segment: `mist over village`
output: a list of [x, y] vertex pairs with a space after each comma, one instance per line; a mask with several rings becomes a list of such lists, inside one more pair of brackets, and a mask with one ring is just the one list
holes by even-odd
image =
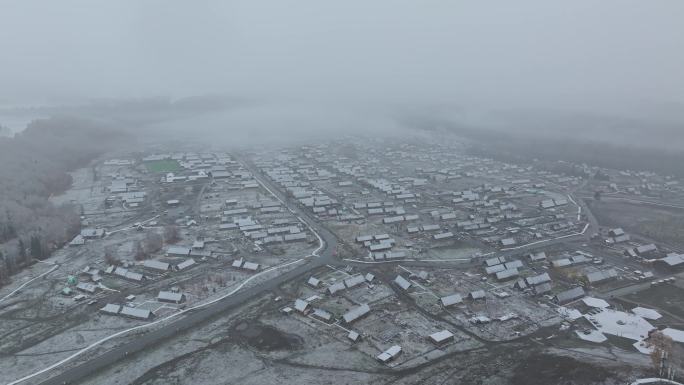
[[535, 0], [481, 2], [451, 1], [166, 1], [0, 1], [0, 384], [166, 384], [343, 384], [620, 385], [684, 383], [684, 33], [684, 4], [678, 1], [584, 0], [562, 3]]

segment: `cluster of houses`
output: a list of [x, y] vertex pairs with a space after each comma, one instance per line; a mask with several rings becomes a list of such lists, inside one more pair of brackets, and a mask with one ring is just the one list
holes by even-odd
[[372, 258], [376, 260], [393, 260], [402, 259], [407, 257], [407, 252], [404, 250], [392, 250], [396, 243], [396, 241], [387, 234], [380, 234], [376, 235], [361, 235], [356, 237], [355, 241], [367, 249]]
[[[281, 311], [286, 314], [296, 313], [313, 318], [325, 323], [333, 323], [336, 319], [332, 313], [322, 308], [313, 306], [311, 302], [319, 298], [316, 295], [308, 299], [297, 298], [291, 307], [286, 305]], [[369, 282], [373, 280], [373, 275], [369, 273], [365, 275], [360, 274], [349, 277], [343, 281], [332, 284], [327, 287], [326, 292], [330, 295], [334, 295], [343, 290], [357, 286], [365, 282]], [[352, 326], [355, 322], [371, 313], [371, 307], [367, 304], [361, 304], [351, 308], [337, 318], [338, 322], [346, 327]], [[454, 334], [447, 330], [442, 330], [425, 337], [436, 346], [442, 346], [454, 340]], [[400, 345], [394, 345], [377, 355], [376, 359], [383, 363], [387, 363], [397, 358], [402, 351]], [[353, 342], [358, 341], [361, 337], [360, 333], [349, 329], [347, 338]], [[306, 284], [315, 288], [321, 287], [322, 282], [318, 279], [314, 277], [310, 277]], [[411, 284], [399, 275], [394, 282], [407, 289]], [[396, 283], [398, 280], [405, 280], [402, 282]]]
[[309, 240], [307, 234], [296, 220], [284, 218], [272, 219], [270, 225], [266, 225], [262, 224], [259, 217], [263, 215], [276, 214], [284, 212], [282, 205], [276, 201], [265, 201], [255, 202], [248, 204], [239, 204], [237, 200], [231, 199], [226, 201], [220, 216], [219, 230], [224, 231], [238, 230], [246, 238], [258, 245], [267, 245], [279, 243], [298, 242], [305, 242]]
[[[100, 309], [100, 313], [108, 315], [116, 315], [131, 318], [133, 319], [146, 321], [151, 319], [156, 315], [150, 310], [145, 308], [132, 306], [131, 304], [126, 304], [122, 305], [118, 304], [109, 303]], [[159, 302], [177, 304], [177, 305], [185, 302], [186, 298], [185, 294], [179, 292], [174, 290], [175, 291], [160, 291], [157, 296], [156, 300]]]
[[[568, 205], [568, 199], [561, 197], [545, 200], [538, 210], [525, 203], [526, 212], [511, 201], [525, 195], [544, 194], [545, 183], [532, 181], [547, 180], [555, 184], [576, 185], [582, 179], [575, 177], [569, 177], [490, 160], [450, 153], [438, 145], [435, 149], [421, 148], [409, 144], [399, 150], [389, 149], [381, 154], [374, 151], [362, 152], [361, 156], [353, 160], [332, 155], [336, 152], [327, 145], [303, 146], [297, 150], [285, 150], [257, 162], [258, 166], [275, 182], [288, 192], [290, 196], [322, 218], [334, 218], [341, 221], [357, 220], [382, 223], [396, 230], [405, 230], [410, 237], [420, 239], [427, 236], [426, 242], [447, 242], [455, 238], [458, 232], [466, 232], [479, 237], [485, 242], [505, 248], [512, 247], [530, 239], [541, 239], [547, 236], [556, 236], [563, 231], [573, 231], [577, 224], [567, 220], [562, 212], [554, 209]], [[430, 181], [447, 182], [453, 178], [499, 177], [501, 185], [481, 184], [465, 190], [433, 190]], [[444, 164], [442, 168], [418, 167], [408, 176], [394, 170], [391, 165], [402, 160]], [[387, 253], [381, 248], [390, 249], [385, 245], [372, 245], [370, 259], [396, 258], [392, 253]], [[440, 208], [431, 210], [423, 205], [435, 198], [441, 200]], [[354, 145], [365, 149], [371, 143], [359, 143]], [[343, 198], [348, 195], [355, 197], [348, 201]], [[407, 213], [409, 206], [416, 210]], [[323, 188], [332, 185], [337, 189]]]
[[[197, 263], [193, 258], [188, 258], [176, 264], [174, 264], [154, 259], [143, 260], [138, 267], [142, 269], [148, 273], [142, 273], [137, 271], [131, 270], [132, 264], [126, 262], [121, 266], [109, 265], [102, 273], [134, 282], [142, 282], [148, 279], [152, 274], [162, 274], [173, 271], [184, 271], [197, 265]], [[99, 279], [92, 278], [95, 282], [99, 281], [101, 277], [99, 270], [93, 269], [89, 269], [86, 273]]]

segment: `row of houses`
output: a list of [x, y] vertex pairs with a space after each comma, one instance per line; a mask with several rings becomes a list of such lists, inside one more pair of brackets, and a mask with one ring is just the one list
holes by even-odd
[[[329, 295], [334, 295], [344, 290], [353, 288], [367, 282], [370, 283], [374, 279], [374, 275], [368, 272], [365, 276], [361, 274], [355, 275], [347, 278], [343, 280], [332, 284], [328, 286], [326, 290]], [[317, 287], [312, 284], [316, 283], [317, 286], [320, 281], [313, 277], [310, 277], [308, 284], [315, 287]]]
[[[139, 320], [149, 320], [153, 318], [154, 314], [151, 310], [147, 309], [123, 305], [109, 303], [99, 310], [101, 313], [109, 315], [118, 315]], [[186, 299], [185, 294], [174, 291], [160, 291], [156, 299], [160, 302], [164, 302], [178, 304], [184, 303]]]

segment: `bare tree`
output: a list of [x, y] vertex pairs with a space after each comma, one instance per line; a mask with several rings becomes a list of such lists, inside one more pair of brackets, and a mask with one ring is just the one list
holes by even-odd
[[111, 265], [115, 265], [119, 263], [120, 262], [116, 247], [114, 245], [110, 245], [105, 248], [104, 255], [104, 259], [107, 264]]
[[142, 260], [147, 259], [148, 256], [145, 251], [141, 241], [137, 240], [136, 240], [133, 245], [133, 251], [134, 259], [139, 261]]
[[672, 354], [673, 342], [671, 338], [660, 331], [652, 332], [648, 341], [650, 347], [653, 349], [650, 355], [654, 368], [658, 374], [662, 376], [665, 362], [664, 359], [669, 359]]
[[150, 254], [158, 252], [163, 246], [163, 240], [161, 235], [154, 231], [147, 231], [144, 242], [144, 250], [146, 254]]
[[6, 284], [10, 281], [9, 279], [10, 273], [9, 269], [5, 261], [5, 258], [1, 250], [0, 252], [0, 286], [2, 286]]
[[173, 244], [179, 241], [180, 240], [180, 236], [178, 227], [174, 225], [169, 225], [164, 228], [164, 240], [169, 244]]
[[[122, 142], [124, 135], [84, 120], [66, 118], [36, 119], [20, 134], [12, 138], [4, 138], [0, 142], [0, 222], [0, 243], [5, 243], [5, 270], [14, 275], [21, 267], [31, 264], [30, 258], [42, 259], [48, 257], [52, 251], [60, 247], [73, 238], [80, 229], [79, 209], [71, 205], [55, 206], [47, 199], [51, 194], [63, 192], [72, 186], [72, 178], [68, 172], [84, 165], [95, 157]], [[15, 243], [20, 238], [26, 243], [19, 254], [16, 249]], [[12, 250], [7, 249], [8, 242], [12, 242]]]

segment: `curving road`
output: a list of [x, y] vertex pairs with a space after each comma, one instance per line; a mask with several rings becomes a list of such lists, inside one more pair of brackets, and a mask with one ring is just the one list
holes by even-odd
[[[285, 205], [320, 238], [321, 245], [315, 254], [306, 264], [296, 268], [258, 285], [244, 289], [203, 308], [189, 311], [187, 315], [160, 328], [141, 335], [136, 338], [64, 371], [40, 383], [42, 385], [56, 385], [76, 383], [82, 379], [133, 355], [171, 338], [197, 325], [217, 316], [265, 293], [273, 290], [285, 282], [295, 279], [314, 269], [334, 262], [333, 254], [337, 246], [337, 239], [332, 233], [313, 220], [308, 212], [295, 205], [291, 206]], [[284, 203], [288, 201], [285, 194], [268, 180], [262, 177], [251, 165], [246, 165], [262, 185]]]
[[[167, 340], [191, 328], [238, 306], [265, 293], [273, 290], [285, 282], [298, 278], [312, 270], [325, 265], [339, 265], [343, 263], [354, 265], [361, 265], [361, 263], [350, 260], [343, 262], [336, 259], [335, 254], [337, 247], [337, 237], [323, 226], [307, 211], [296, 204], [287, 204], [291, 201], [282, 190], [267, 178], [263, 177], [253, 164], [243, 163], [244, 167], [248, 169], [262, 186], [272, 194], [317, 236], [321, 245], [306, 264], [296, 268], [258, 285], [238, 291], [234, 294], [217, 301], [205, 307], [187, 312], [187, 315], [155, 330], [143, 334], [132, 340], [114, 348], [98, 356], [92, 358], [40, 383], [46, 385], [73, 384], [88, 376], [93, 374], [135, 354]], [[590, 232], [598, 228], [595, 219], [584, 202], [580, 200], [578, 204], [587, 217], [589, 223], [584, 232], [564, 239], [550, 240], [542, 245], [558, 242], [563, 242], [577, 238], [588, 238]], [[537, 247], [536, 245], [524, 245], [514, 250], [495, 252], [499, 254], [517, 253]], [[415, 261], [416, 265], [421, 265], [421, 261]], [[397, 261], [406, 264], [406, 261]], [[471, 264], [478, 261], [470, 261]]]

